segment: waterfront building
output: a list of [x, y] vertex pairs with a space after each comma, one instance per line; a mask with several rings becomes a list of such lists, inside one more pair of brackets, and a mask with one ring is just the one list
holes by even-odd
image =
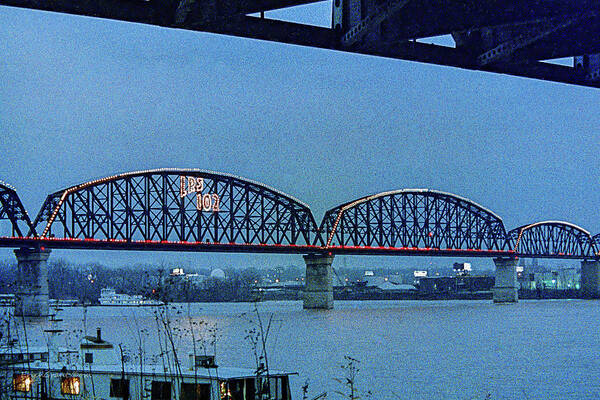
[[517, 279], [521, 290], [531, 291], [550, 290], [576, 290], [580, 288], [581, 278], [581, 272], [580, 268], [566, 266], [552, 267], [540, 265], [537, 259], [533, 259], [530, 265], [522, 258], [517, 269]]

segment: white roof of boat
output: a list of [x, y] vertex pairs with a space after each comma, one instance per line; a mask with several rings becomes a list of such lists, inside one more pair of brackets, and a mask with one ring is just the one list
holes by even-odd
[[[226, 379], [249, 378], [256, 377], [256, 370], [249, 368], [228, 367], [206, 368], [198, 367], [195, 371], [186, 365], [182, 365], [181, 372], [181, 376], [192, 378], [196, 377], [209, 379], [211, 378]], [[111, 364], [85, 364], [85, 368], [77, 371], [72, 371], [72, 364], [67, 366], [71, 374], [77, 373], [86, 374], [94, 373], [97, 374], [121, 374], [121, 365]], [[163, 364], [143, 364], [142, 375], [156, 376], [157, 380], [161, 378], [171, 379], [178, 375], [177, 371], [165, 372]], [[29, 362], [31, 363], [12, 364], [10, 368], [15, 369], [18, 365], [22, 365], [29, 370], [48, 370], [61, 371], [66, 365], [63, 363], [57, 363], [39, 362]], [[133, 363], [125, 363], [124, 368], [125, 374], [136, 375], [140, 375], [140, 365]], [[277, 376], [296, 374], [295, 372], [287, 372], [270, 370], [268, 375]]]
[[26, 346], [18, 345], [16, 346], [0, 346], [0, 354], [16, 354], [37, 353], [48, 353], [48, 349], [47, 346]]

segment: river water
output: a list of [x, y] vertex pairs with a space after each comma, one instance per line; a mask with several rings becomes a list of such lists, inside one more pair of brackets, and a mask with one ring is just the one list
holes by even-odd
[[[374, 399], [600, 399], [600, 302], [577, 300], [545, 301], [521, 301], [517, 304], [495, 305], [487, 301], [337, 301], [332, 311], [303, 310], [301, 302], [264, 302], [257, 305], [264, 326], [271, 318], [271, 327], [267, 343], [269, 367], [273, 369], [299, 372], [291, 381], [293, 399], [302, 399], [301, 386], [308, 382], [309, 397], [327, 391], [329, 399], [343, 398], [334, 392], [345, 390], [336, 380], [345, 376], [345, 355], [356, 359], [359, 370], [355, 382], [364, 400], [370, 391]], [[169, 305], [167, 310], [176, 346], [183, 355], [192, 348], [190, 324], [195, 327], [194, 334], [198, 346], [207, 345], [216, 337], [216, 353], [218, 365], [255, 367], [253, 348], [245, 336], [256, 324], [254, 305], [246, 303], [198, 303]], [[102, 338], [120, 344], [134, 358], [142, 347], [147, 356], [160, 353], [157, 324], [165, 319], [151, 307], [89, 307], [64, 309], [58, 314], [66, 331], [61, 344], [75, 346], [83, 333], [95, 334], [97, 327], [102, 327]], [[27, 328], [30, 341], [42, 340], [40, 323]]]

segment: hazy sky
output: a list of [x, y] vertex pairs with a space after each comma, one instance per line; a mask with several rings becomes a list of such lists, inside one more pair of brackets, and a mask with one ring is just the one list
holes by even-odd
[[[0, 179], [15, 186], [30, 214], [35, 215], [48, 193], [94, 178], [122, 172], [161, 167], [200, 168], [232, 173], [270, 185], [309, 203], [318, 221], [326, 209], [360, 196], [400, 188], [431, 188], [458, 194], [479, 203], [500, 215], [508, 229], [540, 220], [555, 219], [573, 222], [594, 233], [599, 233], [600, 90], [534, 80], [238, 38], [5, 7], [0, 7], [0, 129], [2, 133]], [[53, 257], [85, 262], [96, 259], [114, 265], [136, 261], [178, 263], [201, 266], [302, 263], [300, 256], [237, 256], [233, 255], [55, 251]], [[310, 23], [327, 24], [330, 19], [330, 2], [285, 13]], [[350, 257], [347, 264], [423, 263], [423, 259]], [[12, 257], [10, 250], [2, 249], [0, 258]]]

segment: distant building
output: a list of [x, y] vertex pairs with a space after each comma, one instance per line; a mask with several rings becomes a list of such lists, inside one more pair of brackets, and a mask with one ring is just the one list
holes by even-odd
[[552, 290], [576, 290], [580, 288], [581, 276], [581, 272], [579, 268], [566, 266], [558, 267], [550, 267], [546, 265], [540, 265], [538, 259], [533, 259], [529, 265], [525, 259], [521, 259], [517, 268], [517, 279], [521, 290], [529, 291]]
[[414, 278], [420, 278], [427, 277], [428, 275], [428, 271], [424, 270], [415, 270], [413, 273]]
[[468, 275], [472, 270], [471, 264], [469, 263], [454, 263], [453, 265], [453, 269], [457, 276]]
[[575, 268], [563, 268], [556, 270], [548, 270], [541, 272], [531, 272], [527, 270], [518, 273], [517, 277], [520, 289], [533, 291], [549, 289], [558, 290], [575, 290], [580, 288], [581, 276], [580, 271]]
[[185, 273], [183, 268], [173, 268], [170, 274], [170, 275], [173, 279], [177, 279], [180, 281], [189, 281], [195, 283], [199, 283], [203, 282], [206, 278], [206, 276], [202, 275], [197, 274], [199, 273]]
[[222, 269], [216, 268], [211, 271], [210, 276], [212, 278], [220, 279], [224, 279], [226, 278], [225, 273]]

